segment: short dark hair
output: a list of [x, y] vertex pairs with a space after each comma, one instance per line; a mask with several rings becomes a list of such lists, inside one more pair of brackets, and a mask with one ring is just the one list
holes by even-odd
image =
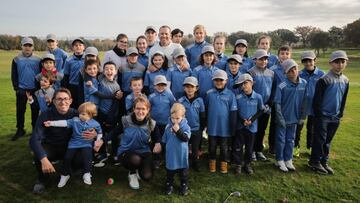
[[72, 98], [71, 93], [69, 89], [65, 88], [64, 89], [63, 87], [55, 91], [54, 96], [53, 94], [53, 99], [51, 100], [55, 100], [55, 99], [57, 95], [57, 94], [61, 93], [65, 93], [68, 94], [69, 97]]
[[116, 68], [116, 64], [112, 61], [110, 61], [106, 62], [103, 66], [104, 68], [108, 65], [114, 65]]
[[287, 51], [292, 52], [292, 48], [290, 46], [286, 45], [282, 45], [278, 50], [278, 55], [279, 55], [281, 51]]
[[[207, 52], [205, 53], [200, 55], [199, 60], [200, 65], [204, 65], [204, 61], [203, 56], [205, 54], [209, 52]], [[214, 59], [211, 64], [212, 65], [214, 65], [218, 60], [217, 56], [214, 54], [210, 52], [210, 53], [214, 55]]]
[[121, 33], [117, 35], [116, 40], [116, 41], [120, 41], [119, 40], [124, 38], [128, 39], [128, 36], [125, 34]]
[[132, 77], [130, 81], [130, 85], [131, 85], [133, 81], [143, 81], [142, 77], [136, 76], [134, 77]]
[[175, 29], [171, 32], [171, 37], [173, 37], [175, 35], [180, 33], [182, 37], [184, 34], [185, 33], [181, 30], [177, 28]]

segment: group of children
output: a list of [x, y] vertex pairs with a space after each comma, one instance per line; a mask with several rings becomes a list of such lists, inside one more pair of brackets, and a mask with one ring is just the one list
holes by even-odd
[[[185, 49], [176, 48], [172, 54], [174, 65], [169, 68], [167, 63], [169, 59], [160, 51], [155, 52], [147, 61], [144, 57], [149, 51], [143, 44], [153, 44], [145, 39], [155, 33], [145, 33], [146, 37], [139, 37], [136, 44], [142, 47], [129, 47], [123, 55], [121, 50], [111, 50], [122, 59], [118, 61], [108, 61], [101, 64], [96, 47], [89, 47], [85, 50], [84, 42], [80, 37], [72, 41], [73, 55], [66, 58], [63, 51], [55, 46], [57, 38], [51, 33], [47, 38], [49, 50], [41, 60], [32, 54], [33, 41], [29, 37], [22, 40], [22, 53], [13, 60], [12, 69], [12, 79], [17, 98], [17, 132], [14, 139], [24, 135], [23, 124], [26, 100], [32, 105], [34, 123], [38, 114], [49, 107], [54, 91], [61, 86], [70, 89], [73, 98], [72, 107], [79, 109], [79, 117], [66, 121], [47, 121], [44, 126], [60, 126], [73, 128], [73, 136], [70, 141], [65, 159], [65, 172], [62, 176], [58, 186], [63, 187], [69, 178], [70, 172], [69, 165], [76, 149], [80, 150], [86, 163], [84, 171], [84, 183], [91, 184], [92, 147], [99, 153], [95, 160], [95, 166], [103, 166], [109, 151], [117, 163], [117, 150], [121, 136], [113, 132], [122, 115], [131, 113], [133, 101], [140, 96], [147, 96], [151, 106], [151, 116], [156, 122], [163, 137], [162, 141], [165, 147], [165, 159], [168, 172], [166, 194], [171, 194], [173, 190], [173, 175], [179, 173], [183, 183], [187, 183], [187, 176], [189, 165], [188, 156], [195, 171], [200, 171], [199, 158], [204, 128], [208, 134], [209, 172], [216, 172], [216, 149], [220, 147], [220, 173], [228, 173], [228, 162], [235, 164], [235, 173], [255, 173], [250, 164], [254, 160], [268, 160], [263, 153], [264, 147], [263, 140], [270, 116], [269, 152], [275, 154], [276, 161], [275, 165], [283, 172], [296, 170], [293, 161], [293, 150], [297, 151], [302, 127], [307, 116], [307, 148], [312, 148], [309, 164], [316, 171], [325, 174], [333, 174], [333, 170], [328, 164], [330, 142], [335, 133], [343, 114], [348, 88], [348, 80], [342, 73], [346, 66], [348, 59], [344, 51], [333, 51], [330, 61], [331, 70], [326, 74], [316, 66], [316, 55], [311, 51], [303, 51], [300, 59], [305, 68], [299, 72], [299, 66], [291, 57], [292, 49], [288, 46], [281, 46], [278, 51], [278, 57], [269, 53], [271, 38], [267, 36], [259, 37], [258, 48], [251, 58], [247, 53], [248, 43], [243, 39], [236, 40], [232, 56], [224, 56], [225, 37], [219, 36], [215, 37], [213, 46], [205, 41], [206, 33], [204, 26], [198, 25], [194, 29], [195, 42]], [[95, 143], [81, 140], [81, 131], [94, 127], [98, 133]], [[100, 147], [98, 143], [103, 134], [112, 134], [112, 150], [106, 149], [106, 145]], [[162, 156], [154, 158], [156, 167], [161, 162]], [[157, 32], [151, 25], [145, 32]], [[119, 43], [123, 43], [124, 35], [119, 37]], [[146, 69], [153, 65], [154, 70]]]

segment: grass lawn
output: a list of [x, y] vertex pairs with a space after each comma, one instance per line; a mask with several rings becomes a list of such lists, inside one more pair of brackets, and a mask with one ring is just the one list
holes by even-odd
[[[302, 147], [301, 157], [294, 160], [297, 171], [293, 173], [282, 173], [273, 166], [274, 158], [270, 156], [271, 162], [254, 163], [255, 174], [251, 176], [243, 174], [237, 176], [232, 173], [232, 167], [229, 174], [223, 176], [218, 172], [212, 175], [206, 170], [207, 162], [204, 158], [202, 162], [202, 172], [198, 173], [190, 170], [189, 182], [190, 188], [190, 196], [182, 197], [176, 194], [169, 196], [163, 195], [163, 187], [165, 179], [165, 172], [163, 168], [155, 172], [155, 177], [149, 182], [140, 181], [141, 190], [135, 191], [128, 188], [127, 171], [122, 167], [107, 166], [103, 168], [93, 170], [93, 186], [84, 186], [80, 175], [71, 178], [66, 188], [58, 189], [56, 185], [59, 179], [58, 175], [53, 175], [52, 184], [42, 196], [36, 196], [31, 193], [36, 176], [36, 172], [32, 162], [32, 156], [28, 145], [29, 135], [31, 131], [29, 107], [26, 116], [26, 130], [28, 135], [15, 142], [10, 141], [10, 137], [15, 133], [15, 96], [10, 79], [10, 72], [11, 60], [19, 52], [15, 51], [0, 51], [0, 101], [1, 107], [0, 124], [0, 202], [127, 202], [222, 202], [230, 192], [237, 191], [241, 192], [241, 198], [232, 197], [228, 202], [360, 202], [360, 124], [360, 51], [348, 51], [351, 60], [345, 73], [350, 79], [350, 89], [344, 117], [333, 141], [331, 152], [331, 165], [335, 170], [335, 175], [329, 176], [315, 174], [306, 166], [308, 158], [308, 152]], [[319, 58], [317, 62], [318, 66], [327, 72], [329, 53], [323, 58]], [[299, 62], [300, 50], [294, 50], [294, 58]], [[115, 179], [114, 185], [107, 185], [106, 180], [111, 177]], [[305, 146], [305, 135], [300, 143]]]

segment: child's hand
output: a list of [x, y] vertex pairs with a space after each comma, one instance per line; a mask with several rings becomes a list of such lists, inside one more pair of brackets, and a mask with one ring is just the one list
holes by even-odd
[[46, 103], [49, 105], [52, 101], [50, 97], [46, 96], [45, 97]]
[[116, 98], [120, 100], [123, 96], [123, 92], [120, 90], [116, 92], [115, 97]]
[[251, 125], [252, 124], [251, 120], [248, 120], [248, 119], [244, 121], [244, 125], [247, 126]]
[[44, 121], [43, 123], [45, 127], [51, 127], [51, 121]]
[[153, 65], [151, 64], [148, 68], [147, 70], [151, 73], [156, 71], [158, 69]]
[[91, 87], [93, 85], [92, 81], [87, 81], [86, 84], [86, 86]]
[[181, 128], [180, 127], [178, 123], [174, 123], [173, 127], [172, 128], [173, 132], [179, 132], [177, 131]]
[[189, 69], [189, 67], [187, 63], [182, 63], [180, 66], [181, 70], [184, 71]]
[[93, 149], [97, 152], [98, 152], [100, 148], [103, 144], [103, 140], [100, 139], [100, 140], [95, 141], [95, 143]]
[[160, 143], [156, 143], [153, 149], [153, 153], [157, 154], [161, 152], [161, 144]]
[[29, 103], [30, 102], [33, 101], [33, 98], [30, 92], [26, 91], [26, 95]]

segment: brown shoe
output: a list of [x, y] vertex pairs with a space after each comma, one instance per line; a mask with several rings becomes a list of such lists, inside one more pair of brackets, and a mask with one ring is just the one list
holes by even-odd
[[228, 166], [227, 162], [222, 161], [221, 163], [220, 161], [220, 172], [224, 174], [228, 173]]
[[211, 173], [216, 172], [216, 160], [209, 160], [209, 170]]

